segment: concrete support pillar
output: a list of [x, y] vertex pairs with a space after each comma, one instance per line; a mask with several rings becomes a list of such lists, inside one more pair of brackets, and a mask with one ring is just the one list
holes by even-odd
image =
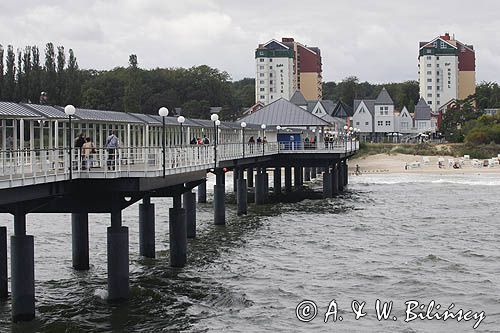
[[238, 176], [238, 172], [235, 168], [235, 170], [233, 170], [233, 192], [236, 193], [237, 191], [237, 181], [239, 177]]
[[317, 177], [317, 169], [316, 167], [312, 167], [311, 170], [311, 179], [316, 179]]
[[170, 253], [170, 265], [173, 267], [184, 267], [187, 260], [187, 236], [186, 219], [185, 210], [181, 206], [181, 195], [177, 195], [173, 197], [173, 208], [169, 208], [169, 231]]
[[128, 227], [122, 226], [122, 214], [121, 209], [114, 207], [111, 213], [111, 227], [107, 227], [107, 254], [108, 284], [108, 300], [113, 301], [127, 299], [129, 298], [129, 248]]
[[187, 234], [187, 238], [196, 238], [196, 203], [195, 192], [190, 191], [183, 194], [183, 205], [185, 212], [186, 222]]
[[331, 198], [332, 196], [332, 175], [328, 169], [323, 173], [323, 197], [326, 198]]
[[310, 181], [311, 179], [311, 168], [307, 167], [305, 167], [304, 170], [304, 181]]
[[249, 167], [247, 170], [247, 176], [248, 188], [254, 187], [254, 172], [253, 167]]
[[139, 205], [139, 255], [149, 258], [155, 258], [155, 209], [154, 204], [151, 204], [150, 197], [145, 197], [142, 204]]
[[348, 177], [349, 179], [348, 168], [347, 161], [344, 161], [344, 186], [347, 186], [348, 184]]
[[291, 167], [287, 166], [285, 168], [285, 191], [286, 193], [290, 193], [292, 190], [292, 171]]
[[339, 171], [336, 164], [334, 164], [334, 166], [332, 168], [332, 191], [333, 195], [337, 195], [339, 192]]
[[274, 195], [281, 195], [281, 167], [276, 167], [274, 171], [274, 178], [273, 176], [274, 184]]
[[0, 227], [0, 299], [8, 298], [8, 281], [7, 260], [7, 227]]
[[71, 213], [72, 233], [72, 262], [74, 270], [89, 270], [89, 247], [88, 224], [88, 213]]
[[265, 188], [264, 173], [262, 173], [262, 169], [258, 168], [255, 177], [255, 186], [254, 197], [254, 201], [256, 205], [261, 205], [265, 203]]
[[338, 162], [337, 166], [338, 176], [338, 188], [339, 192], [342, 192], [344, 189], [344, 178], [345, 174], [344, 172], [343, 163], [342, 162]]
[[14, 236], [11, 236], [11, 280], [12, 302], [12, 316], [14, 322], [34, 320], [35, 314], [35, 297], [34, 274], [34, 237], [30, 235], [26, 235], [26, 214], [18, 209], [14, 215]]
[[214, 225], [225, 225], [225, 202], [224, 200], [225, 194], [224, 173], [222, 169], [215, 170], [216, 176], [216, 183], [214, 186]]
[[269, 196], [269, 175], [267, 172], [266, 168], [263, 168], [262, 171], [262, 177], [264, 192], [263, 191], [264, 197], [264, 199], [267, 203]]
[[198, 203], [206, 203], [207, 201], [207, 195], [206, 184], [206, 180], [199, 185], [198, 186]]
[[300, 190], [302, 187], [302, 167], [294, 167], [294, 186], [296, 190]]
[[247, 214], [247, 181], [243, 176], [243, 171], [240, 171], [240, 175], [237, 181], [237, 214], [240, 215]]

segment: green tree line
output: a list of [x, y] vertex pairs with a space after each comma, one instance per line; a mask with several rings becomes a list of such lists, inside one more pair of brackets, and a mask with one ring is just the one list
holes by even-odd
[[[0, 44], [0, 100], [6, 101], [39, 103], [42, 90], [48, 98], [42, 102], [54, 105], [73, 104], [78, 107], [155, 114], [160, 106], [165, 106], [172, 110], [182, 108], [182, 114], [189, 117], [208, 118], [210, 106], [221, 106], [223, 119], [234, 119], [240, 115], [242, 111], [255, 103], [255, 78], [249, 78], [233, 81], [227, 72], [204, 65], [187, 68], [169, 68], [141, 69], [136, 55], [130, 55], [128, 66], [105, 70], [80, 69], [75, 54], [71, 48], [67, 53], [65, 47], [47, 43], [42, 56], [38, 46], [29, 46], [15, 50], [11, 44], [5, 48]], [[412, 112], [419, 97], [418, 81], [409, 81], [398, 83], [374, 84], [367, 82], [360, 82], [356, 76], [346, 78], [339, 82], [323, 82], [323, 99], [340, 100], [352, 106], [354, 99], [375, 99], [384, 86], [387, 90], [400, 110], [404, 105]], [[478, 107], [483, 108], [500, 106], [500, 89], [497, 83], [482, 83], [477, 88], [476, 98]]]

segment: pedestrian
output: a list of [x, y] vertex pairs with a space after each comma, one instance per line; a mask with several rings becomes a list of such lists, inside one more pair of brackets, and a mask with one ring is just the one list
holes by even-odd
[[210, 141], [206, 135], [204, 135], [203, 144], [208, 145], [210, 144]]
[[197, 140], [194, 136], [190, 142], [191, 145], [196, 145], [197, 144]]
[[250, 150], [250, 153], [253, 153], [254, 152], [254, 148], [255, 140], [253, 136], [251, 136], [248, 141], [249, 146]]
[[119, 146], [119, 140], [115, 133], [115, 131], [111, 131], [106, 141], [106, 148], [108, 153], [108, 157], [107, 166], [108, 170], [115, 170], [116, 166], [116, 158], [117, 150]]
[[83, 156], [84, 160], [84, 164], [83, 168], [86, 169], [90, 170], [92, 166], [92, 155], [96, 153], [95, 145], [93, 143], [90, 137], [88, 137], [84, 140], [87, 141], [83, 144], [82, 149]]

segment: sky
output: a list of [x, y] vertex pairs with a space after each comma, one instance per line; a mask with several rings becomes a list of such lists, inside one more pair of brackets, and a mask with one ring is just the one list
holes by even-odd
[[500, 46], [498, 34], [500, 27], [500, 1], [494, 0], [369, 0], [359, 1], [233, 0], [22, 0], [12, 1], [0, 0], [0, 44], [23, 48], [27, 45], [38, 45], [42, 51], [47, 42], [73, 49], [81, 68], [110, 69], [119, 66], [127, 66], [129, 54], [137, 54], [140, 68], [170, 67], [188, 67], [205, 64], [228, 72], [234, 80], [255, 76], [255, 47], [274, 38], [291, 37], [303, 44], [321, 48], [324, 81], [339, 81], [348, 76], [356, 75], [361, 81], [377, 83], [417, 80], [418, 42], [429, 40], [448, 32], [464, 43], [473, 44], [476, 51], [477, 81], [500, 81]]

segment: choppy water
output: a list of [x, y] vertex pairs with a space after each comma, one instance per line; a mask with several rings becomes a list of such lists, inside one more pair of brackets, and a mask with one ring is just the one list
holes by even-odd
[[[199, 332], [307, 332], [311, 331], [376, 332], [472, 332], [474, 322], [438, 321], [413, 321], [405, 324], [405, 300], [417, 300], [425, 304], [435, 299], [445, 309], [452, 303], [465, 310], [485, 311], [486, 317], [477, 330], [481, 332], [500, 332], [500, 178], [496, 175], [367, 175], [352, 177], [348, 191], [337, 199], [311, 200], [249, 208], [249, 216], [237, 218], [234, 205], [227, 205], [227, 227], [213, 227], [211, 204], [198, 206], [198, 239], [189, 242], [188, 267], [179, 270], [168, 267], [168, 200], [156, 200], [157, 240], [157, 260], [148, 260], [138, 257], [138, 209], [136, 204], [123, 212], [124, 224], [130, 227], [131, 300], [125, 304], [111, 305], [106, 302], [106, 228], [109, 223], [108, 215], [90, 215], [90, 252], [92, 268], [89, 272], [74, 272], [71, 267], [71, 234], [70, 215], [28, 215], [28, 234], [35, 234], [37, 321], [13, 326], [10, 319], [10, 301], [0, 301], [0, 332], [163, 332], [176, 331]], [[319, 315], [309, 323], [298, 322], [294, 308], [304, 299], [316, 301]], [[399, 320], [377, 321], [373, 305], [377, 299], [394, 302], [392, 315]], [[343, 321], [323, 323], [323, 316], [332, 298], [337, 302]], [[350, 306], [352, 300], [367, 301], [365, 317], [355, 321]], [[11, 218], [7, 215], [0, 215], [0, 225], [7, 225], [12, 233]], [[228, 176], [228, 193], [231, 186]]]

